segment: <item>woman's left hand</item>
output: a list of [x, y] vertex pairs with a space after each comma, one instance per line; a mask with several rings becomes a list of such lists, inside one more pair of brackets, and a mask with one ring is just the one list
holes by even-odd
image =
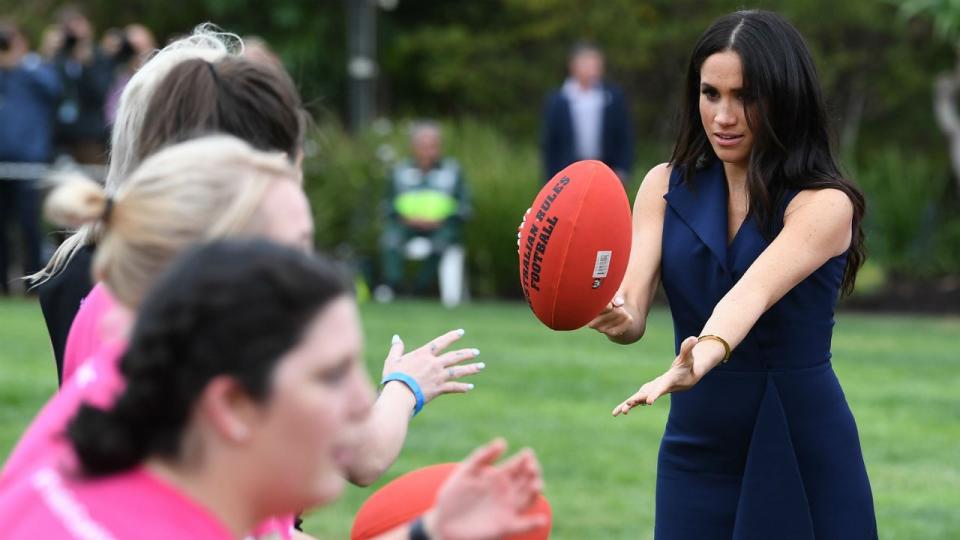
[[467, 392], [473, 388], [473, 384], [458, 382], [461, 378], [479, 373], [486, 365], [482, 362], [461, 364], [468, 360], [475, 359], [481, 352], [477, 349], [461, 349], [444, 353], [443, 351], [461, 338], [465, 334], [462, 329], [449, 332], [438, 337], [420, 348], [404, 354], [404, 343], [398, 336], [394, 336], [390, 351], [384, 362], [383, 377], [395, 371], [400, 371], [412, 377], [420, 387], [426, 403], [443, 394]]
[[612, 413], [614, 417], [622, 414], [626, 415], [632, 408], [642, 405], [651, 405], [660, 397], [668, 393], [684, 391], [690, 389], [699, 381], [703, 374], [696, 371], [692, 351], [697, 342], [697, 338], [692, 336], [687, 338], [682, 342], [679, 354], [665, 373], [641, 386], [639, 390], [626, 400], [613, 409]]

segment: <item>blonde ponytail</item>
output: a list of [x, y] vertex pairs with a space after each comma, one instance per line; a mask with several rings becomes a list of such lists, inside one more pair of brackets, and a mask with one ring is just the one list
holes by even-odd
[[83, 176], [73, 174], [54, 178], [55, 183], [59, 185], [48, 195], [44, 205], [44, 215], [51, 223], [72, 229], [77, 229], [84, 225], [95, 223], [103, 220], [111, 203], [103, 187], [92, 180]]
[[[215, 135], [195, 139], [169, 147], [147, 158], [115, 194], [115, 202], [94, 257], [93, 268], [95, 279], [104, 281], [116, 298], [127, 307], [136, 308], [161, 272], [189, 245], [217, 238], [262, 234], [265, 225], [259, 213], [266, 190], [275, 182], [298, 183], [298, 175], [283, 153], [268, 153], [255, 150], [248, 144], [232, 136]], [[81, 197], [89, 192], [76, 191]]]

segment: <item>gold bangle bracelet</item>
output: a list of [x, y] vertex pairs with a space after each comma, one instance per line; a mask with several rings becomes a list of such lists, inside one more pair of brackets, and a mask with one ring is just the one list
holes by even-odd
[[716, 335], [703, 335], [698, 337], [698, 343], [699, 343], [705, 340], [713, 340], [718, 342], [722, 344], [724, 348], [725, 352], [724, 356], [721, 360], [721, 363], [726, 363], [729, 359], [731, 355], [731, 349], [727, 341], [720, 337]]

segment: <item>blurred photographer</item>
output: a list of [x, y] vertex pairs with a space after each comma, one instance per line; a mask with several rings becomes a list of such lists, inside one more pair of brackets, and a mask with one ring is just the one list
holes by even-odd
[[108, 131], [104, 115], [104, 108], [113, 75], [113, 60], [103, 53], [94, 41], [93, 27], [83, 12], [74, 7], [65, 7], [58, 14], [59, 27], [45, 38], [45, 47], [55, 50], [53, 60], [63, 82], [64, 92], [56, 114], [56, 142], [60, 150], [69, 154], [78, 162], [88, 164], [101, 164], [105, 162]]
[[27, 39], [15, 23], [0, 21], [0, 293], [9, 293], [8, 269], [11, 261], [11, 252], [7, 229], [16, 218], [23, 239], [22, 274], [30, 274], [42, 268], [39, 214], [40, 195], [36, 179], [24, 177], [17, 164], [44, 163], [52, 158], [53, 130], [53, 117], [61, 92], [61, 84], [56, 71], [36, 54], [29, 52]]
[[120, 97], [124, 88], [132, 76], [150, 57], [156, 49], [156, 41], [151, 31], [143, 25], [137, 24], [130, 24], [123, 28], [112, 28], [106, 31], [101, 41], [101, 50], [112, 60], [114, 67], [113, 79], [108, 92], [104, 113], [104, 117], [108, 128], [113, 125]]

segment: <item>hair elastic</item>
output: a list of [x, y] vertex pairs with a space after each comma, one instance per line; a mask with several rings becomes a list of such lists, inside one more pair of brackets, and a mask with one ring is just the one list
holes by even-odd
[[107, 196], [105, 200], [104, 210], [101, 215], [101, 220], [106, 223], [109, 223], [113, 210], [115, 202], [113, 196]]

